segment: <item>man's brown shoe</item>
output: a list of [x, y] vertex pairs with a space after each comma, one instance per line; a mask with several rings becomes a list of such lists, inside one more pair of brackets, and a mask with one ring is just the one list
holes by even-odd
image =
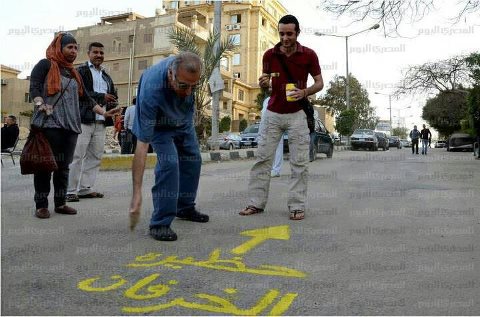
[[77, 214], [77, 210], [66, 205], [64, 205], [60, 207], [56, 207], [55, 210], [56, 213], [72, 215]]
[[41, 219], [45, 219], [50, 217], [50, 213], [48, 209], [49, 208], [40, 208], [35, 211], [35, 216]]

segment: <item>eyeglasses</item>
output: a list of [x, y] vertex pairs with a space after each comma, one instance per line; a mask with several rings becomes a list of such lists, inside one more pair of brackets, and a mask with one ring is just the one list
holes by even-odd
[[178, 80], [175, 75], [175, 74], [172, 73], [173, 80], [174, 80], [178, 89], [182, 90], [186, 90], [190, 89], [195, 90], [199, 88], [200, 86], [200, 84], [198, 83], [192, 85], [182, 82], [178, 81]]

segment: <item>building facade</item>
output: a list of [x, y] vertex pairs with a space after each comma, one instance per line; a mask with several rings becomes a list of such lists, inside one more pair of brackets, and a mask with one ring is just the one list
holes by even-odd
[[[90, 42], [101, 42], [105, 47], [105, 60], [103, 65], [111, 76], [118, 90], [119, 102], [122, 106], [129, 105], [136, 92], [140, 76], [145, 69], [162, 59], [178, 52], [170, 42], [168, 34], [173, 27], [188, 28], [194, 32], [199, 47], [204, 46], [214, 23], [214, 2], [209, 0], [195, 1], [180, 1], [164, 0], [162, 9], [157, 9], [154, 17], [144, 17], [133, 12], [102, 18], [97, 25], [82, 27], [71, 31], [79, 44], [79, 52], [75, 65], [88, 61], [87, 51]], [[232, 131], [238, 131], [239, 121], [244, 119], [252, 123], [259, 114], [256, 99], [259, 93], [258, 78], [261, 74], [263, 53], [278, 42], [277, 22], [280, 17], [286, 14], [286, 10], [277, 0], [257, 1], [243, 1], [237, 0], [222, 2], [221, 33], [223, 39], [230, 39], [235, 45], [235, 50], [227, 54], [221, 61], [221, 74], [225, 85], [219, 105], [220, 117], [229, 116], [232, 120]], [[211, 104], [206, 109], [207, 115], [211, 110]]]
[[5, 117], [9, 115], [13, 115], [17, 117], [17, 123], [19, 126], [28, 127], [30, 126], [30, 116], [21, 115], [33, 111], [33, 106], [30, 99], [29, 90], [30, 83], [29, 79], [21, 79], [17, 78], [21, 71], [12, 68], [1, 64], [1, 102], [2, 122], [4, 122]]

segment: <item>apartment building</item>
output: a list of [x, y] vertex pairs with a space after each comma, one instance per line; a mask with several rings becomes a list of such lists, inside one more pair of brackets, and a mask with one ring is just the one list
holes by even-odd
[[17, 118], [17, 123], [19, 126], [28, 127], [30, 126], [30, 117], [28, 116], [21, 115], [21, 113], [25, 113], [34, 109], [30, 99], [29, 90], [30, 83], [29, 79], [19, 79], [18, 76], [21, 71], [15, 69], [4, 65], [0, 65], [1, 81], [1, 105], [2, 119], [9, 115], [15, 115]]
[[[223, 37], [231, 39], [235, 43], [236, 49], [231, 59], [224, 59], [221, 64], [222, 69], [229, 70], [227, 65], [232, 64], [233, 79], [225, 82], [226, 90], [232, 93], [232, 126], [235, 131], [239, 120], [245, 119], [251, 122], [260, 115], [255, 101], [260, 91], [258, 84], [258, 79], [262, 72], [262, 58], [265, 51], [273, 46], [279, 41], [277, 25], [280, 18], [288, 12], [278, 0], [232, 0], [222, 2], [222, 10], [221, 21]], [[178, 12], [179, 21], [187, 25], [193, 16], [202, 17], [208, 25], [213, 25], [214, 7], [214, 1], [164, 0], [164, 6], [167, 11], [173, 10]]]
[[[168, 32], [173, 27], [182, 27], [191, 29], [195, 34], [199, 47], [205, 44], [214, 23], [214, 2], [209, 0], [195, 1], [182, 1], [163, 0], [163, 8], [157, 9], [154, 17], [145, 17], [133, 12], [113, 16], [103, 17], [98, 24], [70, 31], [76, 38], [79, 45], [79, 54], [75, 64], [79, 64], [88, 60], [87, 53], [89, 43], [96, 41], [104, 44], [105, 60], [103, 65], [111, 76], [118, 90], [120, 105], [128, 105], [136, 91], [142, 71], [160, 60], [178, 52], [168, 39]], [[262, 71], [262, 58], [264, 51], [278, 42], [277, 25], [278, 19], [288, 11], [276, 0], [256, 1], [236, 1], [223, 1], [221, 22], [223, 39], [229, 38], [235, 43], [236, 49], [221, 60], [221, 73], [225, 86], [220, 102], [220, 118], [227, 115], [231, 117], [233, 131], [238, 131], [239, 120], [245, 119], [251, 122], [259, 115], [255, 101], [259, 92], [258, 79]], [[211, 112], [211, 104], [206, 110]]]

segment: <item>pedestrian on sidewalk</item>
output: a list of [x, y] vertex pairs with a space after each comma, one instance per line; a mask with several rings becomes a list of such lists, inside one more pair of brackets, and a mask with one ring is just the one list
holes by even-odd
[[135, 114], [136, 102], [136, 98], [135, 96], [132, 100], [132, 105], [127, 108], [125, 114], [124, 120], [124, 124], [126, 129], [126, 141], [125, 146], [122, 146], [122, 154], [132, 154], [135, 152], [137, 139], [132, 130], [133, 129], [133, 125]]
[[420, 133], [421, 133], [422, 145], [422, 155], [427, 155], [427, 151], [429, 143], [429, 138], [430, 140], [432, 135], [429, 129], [428, 128], [427, 129], [425, 124], [423, 124], [423, 128]]
[[421, 135], [420, 131], [417, 130], [417, 126], [415, 124], [413, 130], [411, 130], [409, 135], [411, 139], [412, 143], [412, 154], [415, 154], [415, 152], [418, 156], [419, 152], [418, 154], [419, 139]]
[[[260, 87], [268, 89], [271, 78], [272, 84], [272, 94], [264, 118], [264, 123], [259, 131], [257, 159], [250, 172], [249, 189], [250, 200], [247, 207], [238, 214], [245, 216], [263, 212], [267, 202], [271, 178], [270, 173], [275, 151], [284, 133], [288, 131], [289, 141], [291, 173], [290, 186], [287, 202], [291, 220], [304, 220], [306, 206], [309, 150], [310, 137], [305, 113], [299, 101], [323, 89], [323, 81], [317, 55], [313, 50], [300, 44], [297, 39], [300, 33], [299, 21], [292, 15], [286, 15], [279, 20], [278, 27], [280, 42], [273, 48], [267, 50], [263, 56], [263, 73], [259, 80]], [[314, 78], [314, 85], [307, 87], [308, 74]]]
[[121, 108], [116, 108], [117, 102], [116, 90], [113, 82], [111, 78], [107, 73], [102, 65], [104, 58], [104, 45], [98, 42], [94, 42], [89, 44], [87, 53], [89, 60], [78, 67], [77, 69], [84, 83], [84, 87], [89, 96], [93, 98], [98, 105], [91, 109], [88, 101], [80, 102], [81, 125], [82, 133], [79, 135], [72, 162], [69, 167], [70, 171], [69, 176], [68, 189], [66, 199], [69, 202], [78, 202], [80, 198], [103, 198], [104, 194], [93, 190], [97, 174], [99, 170], [105, 146], [106, 126], [113, 126], [113, 117], [117, 114], [121, 112]]
[[177, 235], [171, 228], [171, 224], [175, 217], [195, 222], [209, 222], [209, 216], [201, 213], [195, 208], [195, 201], [199, 182], [201, 166], [201, 156], [193, 120], [194, 108], [194, 98], [193, 94], [199, 82], [202, 71], [202, 61], [198, 55], [188, 52], [183, 52], [178, 55], [166, 58], [144, 71], [139, 81], [136, 110], [133, 128], [133, 132], [137, 138], [137, 145], [132, 165], [133, 192], [130, 207], [131, 230], [139, 219], [142, 202], [142, 185], [149, 143], [151, 143], [157, 156], [157, 163], [155, 169], [155, 183], [152, 189], [153, 211], [150, 223], [150, 234], [154, 239], [162, 241], [172, 241], [177, 240]]

